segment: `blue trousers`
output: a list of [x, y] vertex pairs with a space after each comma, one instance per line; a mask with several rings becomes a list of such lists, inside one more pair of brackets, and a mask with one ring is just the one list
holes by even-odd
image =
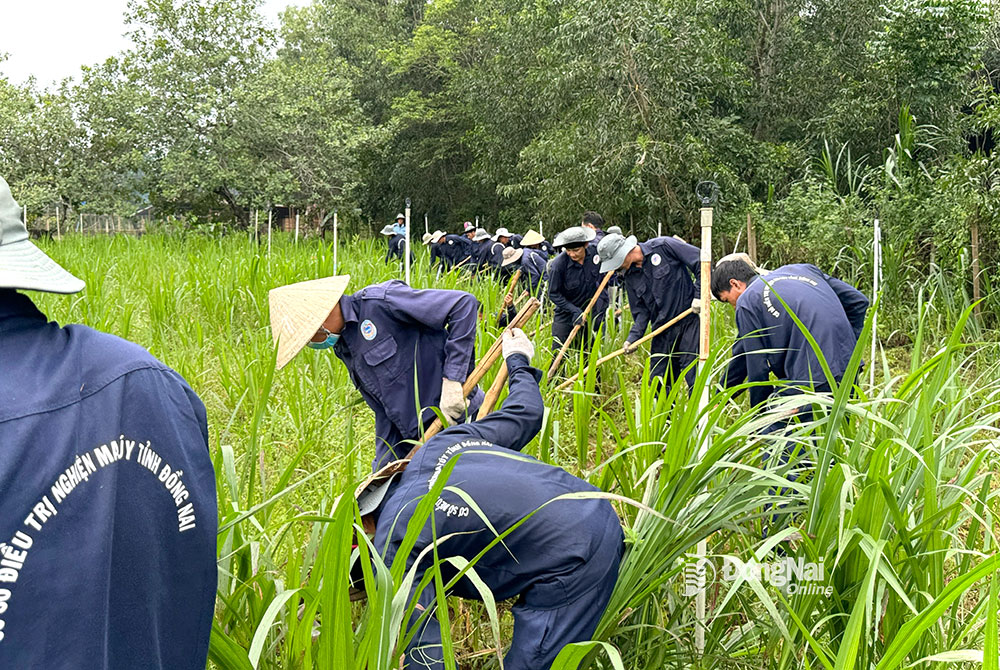
[[[554, 573], [534, 582], [522, 593], [513, 607], [514, 631], [511, 647], [504, 658], [505, 670], [548, 670], [563, 647], [570, 643], [590, 640], [607, 606], [615, 586], [624, 549], [622, 530], [615, 519], [615, 527], [608, 529], [598, 551], [583, 565], [572, 571]], [[445, 670], [441, 651], [439, 622], [434, 616], [426, 620], [407, 653], [405, 670]], [[432, 607], [433, 587], [424, 590], [420, 602]], [[566, 600], [567, 584], [573, 584], [574, 596]]]

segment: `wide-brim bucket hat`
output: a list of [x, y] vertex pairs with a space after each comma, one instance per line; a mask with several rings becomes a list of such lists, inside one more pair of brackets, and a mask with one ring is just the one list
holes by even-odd
[[502, 253], [503, 259], [500, 267], [505, 267], [520, 260], [524, 252], [522, 248], [506, 247]]
[[544, 236], [530, 228], [520, 241], [520, 245], [524, 247], [535, 245], [545, 241]]
[[597, 252], [601, 260], [601, 265], [600, 272], [605, 273], [619, 269], [622, 265], [627, 255], [637, 245], [637, 238], [631, 235], [626, 238], [618, 234], [606, 234], [598, 244]]
[[391, 462], [366, 478], [355, 490], [355, 496], [362, 517], [372, 514], [384, 500], [391, 484], [406, 468], [410, 462], [409, 457]]
[[491, 239], [491, 235], [486, 230], [482, 228], [477, 228], [473, 240], [474, 242], [478, 242], [486, 240]]
[[596, 230], [582, 226], [573, 226], [557, 234], [553, 243], [554, 247], [559, 248], [571, 244], [583, 244], [588, 243], [596, 238]]
[[85, 283], [67, 271], [49, 257], [30, 241], [26, 226], [21, 217], [22, 211], [18, 203], [14, 199], [6, 181], [0, 176], [0, 288], [40, 291], [61, 294], [70, 294], [79, 292], [85, 287]]
[[504, 227], [498, 229], [495, 233], [492, 238], [494, 241], [498, 241], [500, 237], [506, 237], [510, 238], [513, 235]]
[[723, 263], [730, 261], [744, 261], [757, 275], [764, 276], [770, 273], [769, 271], [753, 262], [748, 254], [744, 252], [735, 252], [722, 257], [716, 262], [714, 267], [718, 268]]
[[319, 279], [306, 281], [274, 288], [269, 293], [269, 304], [270, 320], [273, 339], [278, 348], [277, 357], [277, 369], [281, 369], [305, 347], [315, 334], [344, 294], [351, 275], [340, 275]]
[[446, 236], [446, 233], [442, 231], [435, 231], [430, 238], [429, 242], [433, 244], [437, 244], [442, 238]]

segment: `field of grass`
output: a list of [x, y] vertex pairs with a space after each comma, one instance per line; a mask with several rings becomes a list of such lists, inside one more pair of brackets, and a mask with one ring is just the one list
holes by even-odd
[[[562, 466], [616, 496], [628, 547], [618, 585], [595, 637], [601, 643], [567, 650], [555, 667], [654, 669], [677, 667], [851, 670], [955, 666], [998, 669], [997, 485], [1000, 378], [995, 344], [966, 322], [969, 312], [953, 311], [948, 318], [918, 290], [906, 310], [912, 316], [911, 355], [878, 357], [876, 385], [815, 398], [818, 420], [779, 438], [760, 433], [775, 416], [747, 411], [745, 395], [718, 391], [703, 414], [681, 388], [656, 398], [646, 382], [642, 355], [616, 360], [566, 394], [542, 387], [547, 409], [543, 431], [524, 452]], [[367, 575], [368, 603], [350, 603], [347, 588], [355, 510], [352, 489], [368, 471], [374, 447], [372, 416], [333, 353], [306, 351], [277, 373], [268, 325], [267, 290], [278, 285], [333, 274], [333, 253], [323, 242], [275, 236], [272, 250], [237, 235], [221, 237], [147, 235], [141, 239], [69, 237], [41, 245], [88, 284], [80, 296], [32, 295], [51, 319], [82, 323], [138, 342], [185, 377], [208, 407], [211, 447], [217, 474], [220, 521], [218, 544], [220, 579], [209, 666], [220, 668], [395, 668], [404, 643], [408, 582], [401, 565]], [[510, 614], [486, 595], [487, 604], [449, 601], [447, 621], [461, 668], [494, 668], [510, 634]], [[783, 558], [823, 566], [819, 593], [759, 580], [725, 577], [726, 556], [769, 564]], [[472, 291], [486, 308], [476, 340], [481, 354], [499, 334], [490, 317], [499, 307], [501, 288], [455, 273], [435, 281], [419, 248], [412, 285]], [[340, 272], [352, 274], [350, 291], [400, 275], [396, 266], [384, 266], [382, 241], [347, 239], [339, 251]], [[694, 597], [684, 594], [684, 568], [701, 540], [706, 540], [715, 578], [709, 585], [704, 657], [696, 654]], [[733, 333], [731, 308], [715, 304], [713, 368], [724, 366]], [[525, 330], [536, 331], [536, 366], [546, 370], [551, 357], [545, 311]], [[782, 465], [773, 457], [789, 438], [801, 444], [802, 458]], [[614, 326], [592, 355], [608, 353], [623, 340]], [[564, 363], [564, 375], [580, 369], [579, 358]], [[869, 351], [867, 330], [857, 354]], [[700, 374], [693, 398], [709, 378]]]

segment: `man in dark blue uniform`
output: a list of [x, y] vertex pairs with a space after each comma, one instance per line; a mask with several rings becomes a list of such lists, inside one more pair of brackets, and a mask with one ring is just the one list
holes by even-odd
[[543, 253], [546, 260], [555, 254], [555, 248], [546, 240], [542, 234], [530, 228], [520, 241], [519, 246], [526, 249], [530, 249]]
[[[513, 608], [514, 636], [503, 666], [509, 670], [547, 670], [563, 645], [591, 638], [612, 594], [623, 552], [623, 532], [610, 502], [597, 498], [557, 499], [565, 495], [600, 490], [560, 469], [519, 453], [539, 433], [544, 409], [538, 383], [542, 373], [529, 365], [534, 346], [520, 329], [504, 333], [503, 352], [509, 372], [509, 394], [501, 409], [474, 423], [447, 428], [419, 448], [403, 471], [390, 476], [395, 467], [365, 483], [359, 493], [359, 506], [369, 528], [374, 524], [374, 544], [388, 566], [396, 559], [418, 501], [431, 490], [439, 476], [453, 466], [447, 477], [448, 489], [461, 489], [465, 497], [452, 490], [442, 490], [433, 511], [416, 543], [405, 557], [407, 571], [436, 538], [449, 537], [438, 545], [443, 578], [447, 581], [457, 575], [453, 565], [442, 560], [453, 556], [472, 560], [485, 551], [472, 567], [497, 599], [519, 598]], [[433, 584], [418, 593], [416, 585], [411, 593], [420, 603], [409, 624], [419, 627], [406, 651], [407, 669], [438, 670], [445, 668]], [[462, 598], [479, 599], [478, 591], [467, 578], [458, 581], [452, 593]], [[431, 563], [427, 555], [417, 564], [414, 584], [418, 584]], [[534, 512], [532, 516], [497, 543], [493, 530], [502, 535]], [[469, 497], [479, 507], [489, 524], [471, 508]], [[423, 609], [432, 613], [417, 624]]]
[[[768, 382], [771, 372], [786, 385], [777, 394], [784, 395], [797, 393], [805, 387], [821, 392], [830, 391], [831, 387], [815, 353], [802, 331], [788, 312], [792, 310], [816, 341], [836, 381], [841, 382], [864, 324], [869, 301], [859, 290], [809, 264], [786, 265], [759, 277], [755, 269], [742, 259], [720, 261], [712, 275], [712, 291], [718, 299], [731, 304], [735, 309], [738, 338], [725, 382], [728, 388], [746, 379], [751, 382]], [[757, 386], [749, 389], [751, 405], [758, 405], [776, 392], [772, 386]]]
[[503, 250], [510, 245], [511, 237], [511, 233], [505, 228], [499, 228], [492, 237], [492, 242], [487, 251], [483, 251], [483, 268], [488, 269], [498, 275], [502, 275]]
[[581, 226], [591, 229], [595, 232], [595, 236], [591, 243], [595, 248], [605, 236], [605, 231], [603, 230], [605, 223], [603, 217], [597, 212], [588, 210], [584, 212], [581, 218]]
[[7, 183], [0, 178], [0, 669], [55, 668], [198, 670], [205, 668], [217, 585], [216, 552], [217, 513], [214, 472], [209, 453], [205, 406], [181, 377], [137, 345], [80, 325], [61, 326], [48, 320], [19, 289], [69, 294], [82, 290], [84, 283], [63, 270], [31, 243]]
[[489, 261], [490, 247], [494, 244], [488, 232], [482, 228], [477, 228], [473, 238], [473, 257], [474, 267], [476, 271], [480, 271], [488, 267]]
[[[564, 252], [551, 261], [549, 268], [549, 298], [555, 307], [552, 327], [553, 349], [559, 351], [574, 326], [581, 322], [583, 311], [599, 287], [603, 277], [600, 271], [600, 261], [595, 247], [590, 244], [595, 235], [592, 229], [577, 226], [561, 232], [555, 239], [555, 246]], [[590, 341], [592, 333], [596, 333], [603, 324], [608, 304], [608, 291], [605, 287], [589, 315], [590, 327], [582, 331], [581, 346], [586, 347]]]
[[473, 262], [473, 246], [471, 240], [463, 235], [447, 234], [438, 242], [442, 249], [442, 255], [448, 259], [448, 267], [460, 267], [466, 269], [471, 269]]
[[519, 253], [519, 266], [522, 272], [521, 279], [526, 282], [526, 288], [531, 295], [540, 297], [544, 290], [543, 285], [548, 279], [547, 265], [549, 260], [544, 253], [537, 249], [525, 247], [512, 250]]
[[[626, 339], [625, 348], [627, 352], [634, 351], [633, 343], [642, 337], [648, 326], [655, 330], [689, 308], [698, 309], [700, 252], [698, 248], [671, 237], [658, 237], [639, 244], [634, 236], [625, 237], [615, 234], [607, 234], [598, 246], [602, 273], [613, 270], [624, 271], [624, 279], [634, 323]], [[663, 378], [664, 390], [668, 390], [697, 357], [699, 320], [697, 314], [691, 314], [651, 340], [652, 365], [650, 376]], [[693, 366], [685, 372], [689, 390], [693, 384], [696, 372]]]
[[436, 262], [443, 269], [447, 262], [442, 252], [442, 247], [438, 244], [445, 235], [443, 231], [438, 230], [433, 233], [424, 234], [423, 239], [423, 244], [429, 248], [430, 254], [429, 266], [433, 268]]
[[[405, 228], [401, 229], [398, 226], [388, 225], [382, 229], [381, 234], [387, 237], [387, 252], [384, 261], [387, 264], [394, 261], [399, 262], [403, 262], [405, 255]], [[411, 249], [411, 262], [415, 262], [415, 257]]]
[[352, 295], [343, 295], [350, 276], [341, 276], [303, 282], [273, 289], [270, 296], [271, 329], [278, 346], [277, 366], [279, 370], [307, 344], [313, 349], [331, 348], [347, 367], [352, 381], [375, 414], [376, 451], [374, 470], [410, 451], [406, 442], [420, 439], [421, 433], [436, 417], [431, 407], [438, 407], [453, 422], [475, 414], [485, 394], [477, 387], [466, 399], [461, 386], [475, 366], [475, 339], [479, 302], [469, 293], [452, 290], [415, 290], [398, 280], [371, 285]]

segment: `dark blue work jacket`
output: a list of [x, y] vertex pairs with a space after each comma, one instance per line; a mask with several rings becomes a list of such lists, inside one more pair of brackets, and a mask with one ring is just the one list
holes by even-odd
[[[395, 258], [400, 261], [404, 260], [405, 254], [405, 236], [401, 234], [396, 234], [388, 240], [388, 247], [385, 259], [386, 264]], [[415, 261], [415, 257], [411, 248], [411, 261]]]
[[[519, 453], [540, 430], [544, 408], [538, 385], [542, 372], [530, 366], [525, 356], [518, 354], [506, 358], [509, 374], [509, 394], [501, 409], [476, 422], [450, 427], [429, 440], [416, 454], [377, 512], [375, 544], [389, 566], [397, 554], [417, 503], [430, 489], [446, 462], [458, 458], [446, 486], [463, 491], [479, 508], [499, 534], [504, 532], [536, 510], [540, 510], [478, 560], [474, 568], [498, 600], [514, 597], [536, 584], [551, 584], [551, 606], [568, 603], [594, 586], [590, 580], [577, 578], [601, 545], [623, 542], [621, 527], [609, 501], [599, 499], [561, 500], [545, 504], [562, 494], [598, 491], [595, 487], [559, 468]], [[452, 490], [443, 490], [433, 513], [437, 537], [456, 534], [439, 546], [440, 556], [476, 557], [495, 537], [467, 500]], [[433, 539], [430, 518], [406, 561], [408, 569]], [[462, 579], [453, 593], [463, 598], [482, 599], [472, 583]], [[414, 584], [420, 582], [426, 560], [420, 564]], [[455, 576], [455, 570], [446, 567], [443, 572], [446, 580]]]
[[[739, 339], [734, 347], [734, 357], [726, 376], [727, 387], [746, 380], [753, 382], [767, 381], [772, 371], [777, 378], [791, 385], [826, 390], [830, 387], [817, 357], [805, 336], [788, 312], [792, 310], [816, 341], [836, 381], [842, 379], [864, 325], [869, 299], [852, 286], [826, 274], [810, 263], [781, 266], [763, 277], [753, 279], [738, 299], [735, 312]], [[771, 386], [759, 386], [749, 389], [751, 404], [759, 404], [775, 391]]]
[[524, 236], [517, 234], [513, 234], [510, 239], [510, 245], [514, 248], [521, 248], [521, 242]]
[[201, 670], [205, 667], [217, 584], [216, 553], [217, 514], [214, 470], [209, 456], [205, 407], [185, 381], [139, 346], [81, 325], [60, 326], [48, 322], [25, 295], [0, 289], [0, 668], [63, 668]]
[[468, 269], [472, 262], [471, 257], [473, 252], [472, 243], [467, 237], [451, 234], [445, 236], [439, 244], [441, 248], [441, 254], [445, 261], [446, 267], [451, 267], [460, 266]]
[[[549, 268], [549, 297], [555, 308], [554, 318], [564, 321], [573, 321], [580, 315], [593, 296], [602, 281], [600, 270], [600, 260], [593, 245], [588, 245], [583, 263], [576, 263], [564, 252], [551, 261]], [[604, 313], [608, 304], [608, 293], [605, 287], [591, 312], [596, 316]]]
[[594, 239], [588, 244], [596, 249], [597, 245], [606, 234], [604, 230], [596, 229], [596, 235]]
[[[699, 296], [700, 252], [698, 248], [671, 237], [657, 237], [638, 245], [644, 257], [642, 266], [633, 265], [625, 274], [624, 281], [628, 293], [630, 310], [633, 316], [634, 323], [627, 337], [627, 341], [634, 342], [641, 338], [648, 327], [657, 328], [690, 307], [693, 299]], [[697, 324], [698, 316], [692, 314], [667, 330], [661, 340], [668, 341], [690, 327]]]
[[487, 266], [495, 271], [499, 271], [501, 267], [503, 259], [503, 251], [506, 246], [503, 243], [492, 241], [489, 244], [488, 250], [484, 252], [484, 266]]
[[491, 246], [495, 243], [491, 240], [487, 239], [479, 242], [473, 242], [473, 261], [477, 270], [481, 270], [485, 267], [489, 267], [489, 261]]
[[522, 272], [522, 278], [527, 280], [530, 293], [535, 296], [540, 296], [541, 292], [539, 286], [548, 279], [547, 267], [548, 259], [544, 252], [538, 250], [527, 248], [523, 248], [523, 252], [520, 261], [520, 265]]
[[[367, 287], [340, 300], [345, 326], [333, 350], [348, 368], [352, 381], [375, 414], [376, 451], [375, 468], [406, 455], [412, 445], [401, 445], [402, 441], [420, 439], [420, 424], [427, 426], [436, 416], [430, 408], [439, 405], [443, 377], [463, 383], [475, 365], [475, 339], [479, 302], [469, 293], [453, 290], [414, 290], [398, 279]], [[470, 397], [472, 403], [468, 413], [473, 416], [481, 403], [484, 392], [477, 388]], [[418, 398], [421, 415], [419, 424], [416, 410]]]

